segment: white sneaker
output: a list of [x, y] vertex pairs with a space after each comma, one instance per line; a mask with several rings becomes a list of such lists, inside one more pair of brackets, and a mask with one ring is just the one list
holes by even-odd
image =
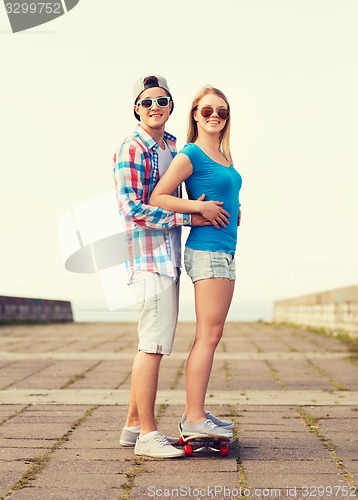
[[177, 458], [185, 456], [185, 454], [183, 450], [178, 449], [171, 445], [167, 438], [163, 435], [158, 432], [143, 443], [138, 436], [134, 449], [134, 455], [146, 456], [154, 458]]
[[219, 419], [219, 418], [207, 411], [205, 412], [207, 419], [209, 419], [210, 420], [219, 427], [222, 427], [228, 429], [232, 429], [234, 426], [234, 422], [230, 420]]
[[[121, 432], [120, 438], [119, 442], [121, 446], [126, 447], [134, 447], [136, 443], [138, 437], [140, 433], [140, 431], [135, 431], [131, 430], [126, 427], [124, 427]], [[166, 438], [169, 442], [171, 445], [175, 445], [179, 444], [179, 438], [175, 437], [166, 436]]]
[[[230, 420], [226, 420], [220, 419], [214, 415], [207, 411], [205, 413], [207, 419], [211, 420], [214, 424], [221, 428], [231, 429], [234, 428], [234, 422]], [[183, 425], [186, 420], [186, 416], [184, 415], [183, 415], [178, 425], [179, 430], [181, 433], [182, 427]]]
[[215, 424], [209, 419], [207, 419], [200, 422], [194, 424], [188, 423], [187, 419], [185, 422], [181, 424], [182, 436], [187, 437], [194, 436], [198, 434], [201, 434], [214, 437], [218, 437], [222, 436], [230, 439], [233, 435], [231, 430], [221, 427], [219, 427]]

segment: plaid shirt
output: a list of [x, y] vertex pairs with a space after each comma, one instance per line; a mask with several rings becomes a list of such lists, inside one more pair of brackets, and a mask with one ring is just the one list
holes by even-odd
[[[182, 214], [170, 212], [149, 204], [149, 198], [159, 178], [158, 154], [157, 150], [159, 146], [155, 141], [139, 124], [137, 129], [125, 139], [113, 156], [113, 171], [120, 215], [125, 219], [128, 254], [127, 268], [130, 274], [130, 282], [132, 282], [133, 273], [138, 270], [143, 270], [175, 277], [175, 270], [171, 261], [169, 235], [170, 228], [185, 225], [190, 225], [190, 214]], [[176, 154], [176, 138], [165, 132], [164, 137], [174, 158]], [[179, 190], [180, 198], [182, 193], [180, 185]]]

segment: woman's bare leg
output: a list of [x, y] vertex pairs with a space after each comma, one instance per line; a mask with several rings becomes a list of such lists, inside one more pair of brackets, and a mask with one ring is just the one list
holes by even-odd
[[187, 421], [190, 423], [196, 423], [206, 418], [204, 410], [205, 397], [209, 381], [216, 347], [220, 341], [222, 334], [226, 318], [231, 302], [236, 281], [225, 278], [212, 278], [194, 282], [195, 294], [196, 324], [196, 334], [193, 346], [189, 354], [186, 366], [186, 409]]

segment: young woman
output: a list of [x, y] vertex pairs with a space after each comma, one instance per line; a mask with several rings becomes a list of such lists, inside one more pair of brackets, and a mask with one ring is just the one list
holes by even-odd
[[[216, 348], [221, 339], [226, 318], [232, 299], [235, 281], [235, 264], [234, 257], [237, 240], [237, 228], [240, 216], [239, 192], [242, 184], [241, 176], [234, 168], [230, 151], [230, 107], [227, 99], [221, 91], [212, 87], [206, 87], [194, 98], [189, 118], [187, 143], [173, 160], [166, 173], [159, 181], [150, 198], [150, 203], [171, 211], [186, 213], [197, 211], [205, 215], [200, 197], [205, 193], [205, 200], [219, 200], [223, 202], [222, 210], [214, 215], [208, 214], [211, 225], [191, 228], [186, 244], [184, 260], [186, 270], [194, 284], [195, 295], [196, 327], [195, 339], [186, 364], [186, 412], [179, 425], [183, 435], [188, 436], [199, 433], [232, 437], [233, 422], [219, 419], [204, 410], [205, 397], [209, 381]], [[170, 194], [185, 180], [189, 200], [178, 199]]]

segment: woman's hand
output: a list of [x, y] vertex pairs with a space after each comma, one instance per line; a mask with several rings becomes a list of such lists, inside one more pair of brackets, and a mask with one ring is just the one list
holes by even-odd
[[228, 218], [230, 215], [227, 211], [222, 208], [223, 202], [219, 201], [201, 201], [205, 199], [205, 194], [197, 199], [198, 207], [198, 212], [201, 213], [204, 218], [211, 222], [218, 230], [220, 225], [225, 228], [229, 222]]

